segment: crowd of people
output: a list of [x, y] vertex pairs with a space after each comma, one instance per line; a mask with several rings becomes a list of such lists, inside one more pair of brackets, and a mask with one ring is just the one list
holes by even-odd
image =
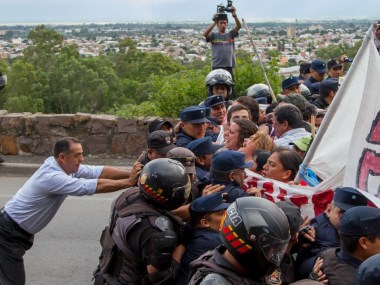
[[[335, 189], [333, 200], [324, 212], [310, 220], [302, 216], [299, 208], [290, 201], [274, 203], [266, 199], [265, 189], [243, 185], [247, 170], [280, 182], [293, 184], [300, 165], [327, 110], [338, 90], [346, 58], [332, 59], [326, 63], [320, 59], [301, 64], [299, 77], [290, 77], [283, 80], [277, 103], [266, 84], [256, 84], [248, 88], [246, 94], [234, 100], [234, 38], [238, 36], [240, 23], [233, 5], [230, 10], [237, 26], [227, 33], [228, 18], [225, 13], [216, 14], [203, 36], [212, 44], [213, 69], [205, 80], [207, 94], [204, 101], [184, 109], [179, 114], [180, 122], [175, 126], [169, 121], [158, 119], [150, 122], [146, 148], [130, 171], [104, 166], [83, 165], [83, 150], [80, 141], [69, 136], [56, 141], [53, 154], [5, 205], [0, 213], [0, 284], [25, 284], [23, 256], [33, 244], [34, 236], [50, 222], [67, 196], [91, 195], [127, 189], [112, 202], [110, 222], [99, 236], [102, 250], [93, 278], [95, 284], [339, 284], [377, 284], [379, 280], [380, 230], [380, 209], [368, 206], [369, 202], [356, 188], [344, 187]], [[216, 25], [219, 32], [211, 32]]]

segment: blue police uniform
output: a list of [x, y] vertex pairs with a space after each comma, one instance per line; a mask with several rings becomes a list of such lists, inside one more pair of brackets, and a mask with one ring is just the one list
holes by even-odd
[[363, 285], [367, 285], [380, 284], [380, 253], [366, 259], [359, 267], [357, 270], [356, 275], [357, 279], [356, 280], [357, 284]]
[[[358, 246], [354, 249], [349, 249], [351, 248], [343, 243], [349, 238], [352, 237], [358, 238], [370, 235], [380, 236], [380, 209], [363, 206], [357, 206], [347, 210], [342, 216], [339, 228], [340, 235], [342, 236], [342, 249], [329, 249], [321, 253], [320, 256], [324, 261], [321, 269], [329, 281], [329, 284], [334, 285], [340, 285], [353, 284], [356, 279], [355, 271], [360, 265], [364, 256], [373, 252], [373, 249], [369, 250]], [[357, 245], [359, 242], [357, 239]], [[374, 284], [379, 284], [375, 282]]]
[[[208, 154], [212, 155], [213, 154], [218, 150], [224, 146], [212, 143], [212, 139], [209, 137], [205, 137], [193, 141], [187, 145], [187, 148], [193, 152], [195, 156], [200, 157], [204, 155]], [[199, 189], [202, 190], [206, 185], [211, 183], [210, 179], [209, 170], [204, 168], [201, 166], [196, 166], [196, 176], [198, 177], [199, 183]]]
[[[313, 94], [319, 94], [319, 92], [320, 82], [316, 81], [312, 76], [309, 76], [304, 82], [303, 84], [307, 87], [308, 87], [312, 95]], [[327, 70], [325, 62], [319, 59], [317, 59], [313, 61], [312, 60], [310, 68], [318, 73], [323, 74], [321, 73], [326, 73]]]
[[228, 172], [238, 169], [250, 168], [254, 164], [251, 162], [245, 162], [245, 154], [237, 151], [229, 150], [226, 150], [216, 153], [212, 156], [212, 163], [210, 173], [212, 185], [218, 184], [226, 186], [219, 193], [229, 193], [225, 200], [229, 203], [233, 203], [237, 198], [248, 196], [250, 195], [243, 191], [241, 187], [237, 181], [230, 181], [226, 176]]
[[311, 76], [309, 76], [304, 82], [303, 84], [310, 90], [311, 94], [319, 94], [319, 90], [320, 82], [316, 80]]
[[179, 147], [185, 147], [191, 142], [195, 140], [194, 138], [188, 135], [182, 131], [181, 132], [177, 134], [176, 139], [176, 146]]
[[186, 246], [186, 251], [182, 258], [180, 268], [176, 282], [177, 285], [187, 284], [187, 281], [190, 269], [190, 263], [206, 252], [214, 249], [222, 243], [218, 232], [213, 231], [206, 229], [199, 229], [191, 231], [190, 242]]
[[[191, 106], [184, 109], [180, 112], [180, 118], [182, 122], [199, 123], [207, 123], [211, 122], [206, 118], [208, 112], [207, 108], [199, 106]], [[186, 132], [181, 131], [176, 137], [177, 139], [175, 144], [179, 147], [185, 147], [192, 141], [196, 139], [192, 137], [185, 133]]]
[[204, 218], [206, 214], [211, 214], [218, 211], [227, 209], [226, 208], [231, 204], [225, 203], [221, 195], [217, 193], [214, 193], [197, 199], [192, 202], [189, 207], [190, 216], [190, 220], [188, 224], [187, 231], [185, 234], [185, 238], [183, 243], [186, 248], [186, 251], [181, 259], [180, 270], [177, 277], [176, 282], [177, 285], [187, 284], [187, 281], [190, 269], [190, 263], [208, 251], [212, 250], [223, 243], [222, 242], [218, 230], [213, 227], [206, 228], [201, 226], [200, 220]]
[[[329, 248], [340, 247], [340, 238], [337, 230], [331, 223], [326, 213], [323, 213], [311, 220], [310, 225], [316, 229], [315, 243], [314, 241], [309, 248], [301, 249], [297, 258], [297, 263], [300, 276], [306, 278], [312, 271], [315, 262], [319, 253]], [[358, 190], [350, 187], [342, 187], [335, 190], [333, 201], [334, 201], [335, 206], [345, 211], [357, 206], [362, 206], [367, 205], [367, 198], [361, 194]]]
[[221, 194], [226, 193], [228, 194], [226, 198], [225, 198], [227, 203], [231, 203], [235, 202], [237, 198], [243, 197], [250, 196], [247, 192], [245, 192], [234, 182], [228, 182], [217, 180], [211, 178], [211, 184], [214, 185], [219, 184], [225, 186], [220, 192]]

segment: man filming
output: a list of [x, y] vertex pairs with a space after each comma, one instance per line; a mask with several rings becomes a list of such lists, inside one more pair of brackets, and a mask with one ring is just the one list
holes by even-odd
[[[215, 22], [207, 28], [203, 34], [207, 42], [211, 42], [212, 48], [212, 69], [223, 69], [229, 71], [234, 81], [233, 73], [232, 69], [236, 66], [235, 55], [235, 49], [234, 38], [238, 36], [238, 32], [241, 27], [241, 23], [236, 14], [236, 8], [232, 5], [232, 1], [228, 1], [227, 8], [220, 4], [218, 7], [217, 12], [212, 19]], [[233, 30], [227, 32], [228, 17], [225, 11], [230, 12], [235, 20], [236, 25]], [[216, 25], [219, 32], [211, 32]]]

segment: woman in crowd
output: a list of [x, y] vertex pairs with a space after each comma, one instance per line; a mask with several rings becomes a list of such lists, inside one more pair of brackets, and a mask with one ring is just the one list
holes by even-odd
[[272, 138], [268, 135], [263, 132], [259, 131], [258, 132], [248, 138], [244, 139], [243, 147], [238, 150], [245, 153], [246, 161], [252, 161], [253, 156], [256, 150], [263, 150], [271, 152], [273, 150], [275, 146]]
[[273, 179], [282, 182], [287, 183], [292, 182], [295, 178], [297, 174], [299, 167], [302, 162], [301, 156], [297, 153], [293, 151], [281, 148], [276, 148], [268, 159], [266, 164], [264, 165], [263, 176], [267, 178]]

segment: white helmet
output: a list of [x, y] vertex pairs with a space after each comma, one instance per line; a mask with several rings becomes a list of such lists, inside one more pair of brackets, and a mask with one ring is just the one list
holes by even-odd
[[231, 94], [234, 83], [231, 74], [227, 71], [223, 69], [215, 69], [208, 74], [205, 81], [207, 93], [208, 96], [213, 96], [212, 87], [213, 86], [217, 84], [222, 84], [227, 85], [227, 97], [226, 99], [228, 100], [230, 94]]

